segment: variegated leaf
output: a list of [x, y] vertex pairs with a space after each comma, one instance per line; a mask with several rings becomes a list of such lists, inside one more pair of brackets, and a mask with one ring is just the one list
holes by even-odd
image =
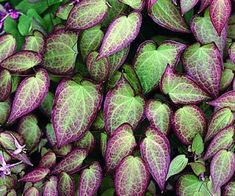
[[69, 175], [65, 172], [61, 172], [60, 176], [59, 174], [59, 178], [58, 185], [59, 195], [63, 196], [67, 196], [71, 195], [71, 196], [75, 194], [75, 188], [74, 179]]
[[184, 15], [185, 13], [189, 11], [197, 4], [199, 0], [180, 0], [181, 13]]
[[0, 36], [0, 62], [1, 62], [5, 59], [13, 54], [16, 48], [16, 40], [13, 35], [7, 34]]
[[0, 101], [2, 102], [6, 100], [10, 96], [12, 87], [12, 77], [9, 71], [5, 69], [1, 69], [3, 70], [0, 70]]
[[30, 182], [35, 183], [41, 181], [43, 179], [49, 174], [50, 170], [47, 168], [37, 168], [33, 170], [25, 175], [21, 178], [20, 177], [19, 181], [24, 182]]
[[58, 178], [55, 176], [51, 176], [48, 181], [44, 184], [43, 191], [43, 196], [58, 196], [58, 192], [57, 188], [58, 182]]
[[145, 4], [145, 1], [143, 0], [118, 0], [121, 2], [127, 5], [128, 5], [135, 10], [140, 10], [140, 11], [144, 8]]

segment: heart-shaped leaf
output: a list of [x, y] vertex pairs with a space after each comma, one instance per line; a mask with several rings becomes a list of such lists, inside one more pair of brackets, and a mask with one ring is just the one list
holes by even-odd
[[206, 92], [204, 91], [194, 82], [186, 75], [179, 75], [169, 66], [168, 65], [162, 77], [160, 84], [161, 91], [165, 94], [168, 94], [172, 101], [176, 104], [195, 104], [209, 98]]
[[212, 159], [210, 166], [210, 172], [212, 179], [214, 190], [215, 192], [222, 186], [227, 183], [234, 174], [235, 170], [235, 154], [232, 152], [224, 150], [220, 150], [220, 151], [216, 153], [216, 154]]
[[56, 196], [58, 195], [57, 185], [58, 183], [58, 178], [54, 176], [51, 176], [47, 182], [45, 184], [43, 188], [43, 195], [49, 195], [47, 196], [51, 195]]
[[8, 123], [10, 123], [22, 116], [29, 113], [38, 107], [41, 103], [48, 92], [50, 83], [48, 74], [45, 69], [40, 69], [36, 72], [35, 76], [33, 76], [26, 78], [22, 81], [17, 89], [13, 102], [12, 106], [11, 113], [8, 119]]
[[184, 14], [190, 10], [197, 4], [199, 0], [180, 0], [181, 13], [184, 15]]
[[92, 78], [93, 79], [98, 82], [102, 82], [106, 80], [108, 78], [109, 74], [109, 62], [107, 57], [102, 58], [98, 60], [97, 61], [98, 53], [96, 52], [91, 52], [87, 57], [87, 58], [86, 62], [88, 70]]
[[42, 59], [42, 58], [38, 53], [30, 51], [20, 51], [10, 56], [1, 62], [0, 67], [2, 67], [12, 72], [23, 72], [28, 70], [33, 67], [34, 67], [40, 63], [41, 63]]
[[6, 121], [10, 113], [11, 106], [11, 102], [8, 100], [7, 100], [3, 102], [0, 102], [0, 126], [2, 126]]
[[95, 139], [93, 135], [90, 131], [87, 131], [81, 139], [75, 143], [74, 142], [74, 146], [75, 146], [79, 148], [85, 149], [89, 152], [92, 151], [95, 146]]
[[204, 172], [205, 173], [206, 172], [206, 168], [204, 163], [202, 161], [201, 163], [199, 159], [198, 161], [196, 161], [188, 164], [191, 166], [191, 167], [193, 171], [196, 175], [200, 177], [200, 174], [202, 177]]
[[173, 118], [173, 123], [174, 131], [176, 135], [181, 142], [186, 145], [188, 145], [192, 143], [193, 139], [198, 133], [202, 135], [204, 135], [205, 130], [206, 126], [206, 121], [205, 116], [202, 110], [198, 107], [194, 105], [189, 105], [181, 108], [176, 111]]
[[208, 102], [208, 104], [219, 108], [228, 107], [233, 111], [235, 111], [235, 90], [231, 90], [233, 91], [229, 91], [223, 94], [219, 97], [216, 99], [212, 101]]
[[[95, 85], [88, 81], [83, 81], [79, 83], [72, 80], [63, 80], [58, 86], [56, 90], [54, 106], [52, 114], [52, 120], [54, 129], [56, 134], [57, 142], [57, 146], [60, 147], [71, 142], [75, 141], [81, 137], [84, 133], [88, 129], [95, 118], [98, 110], [100, 109], [101, 101], [102, 101], [101, 90], [100, 85]], [[66, 116], [64, 114], [66, 110]], [[69, 106], [73, 105], [73, 107]]]
[[50, 151], [46, 153], [41, 159], [38, 165], [39, 167], [44, 168], [49, 168], [49, 169], [55, 165], [56, 163], [56, 156], [54, 152], [53, 152]]
[[115, 130], [113, 135], [112, 136], [108, 141], [105, 154], [105, 159], [107, 170], [110, 171], [116, 168], [124, 158], [132, 153], [137, 144], [136, 143], [132, 128], [129, 124], [123, 124]]
[[232, 7], [231, 2], [231, 0], [211, 0], [210, 5], [210, 16], [212, 23], [216, 30], [219, 36], [220, 35], [221, 35], [222, 30], [223, 30], [227, 23], [229, 19], [231, 12]]
[[143, 195], [148, 185], [149, 180], [150, 176], [147, 167], [144, 162], [141, 158], [132, 156], [128, 156], [122, 161], [120, 165], [117, 169], [115, 175], [115, 190], [118, 196], [119, 195], [123, 195], [128, 196], [135, 195], [137, 192], [139, 195]]
[[67, 24], [67, 28], [72, 29], [78, 30], [82, 30], [90, 28], [102, 22], [107, 14], [108, 9], [108, 5], [107, 5], [105, 0], [83, 0], [73, 7], [68, 17]]
[[83, 149], [76, 149], [74, 150], [64, 157], [64, 159], [55, 166], [51, 173], [54, 174], [58, 174], [62, 172], [66, 172], [67, 173], [72, 174], [78, 171], [79, 171], [84, 159], [85, 159], [87, 155], [87, 151]]
[[60, 176], [59, 174], [59, 178], [58, 185], [59, 195], [64, 196], [74, 195], [75, 193], [75, 186], [73, 178], [65, 172], [61, 172]]
[[191, 151], [196, 155], [200, 156], [202, 154], [204, 150], [204, 145], [202, 137], [199, 133], [197, 134], [196, 134], [194, 138], [193, 138]]
[[107, 94], [105, 99], [104, 108], [104, 112], [105, 128], [109, 135], [112, 135], [115, 129], [124, 123], [128, 123], [135, 129], [142, 117], [144, 112], [144, 99], [140, 96], [135, 96], [134, 92], [130, 85], [122, 75], [122, 78], [119, 80], [114, 89], [110, 90]]
[[149, 120], [151, 125], [156, 128], [166, 135], [169, 133], [170, 126], [171, 122], [172, 112], [171, 108], [167, 105], [156, 100], [149, 100], [145, 105], [145, 114], [148, 119]]
[[235, 193], [235, 181], [232, 181], [230, 182], [225, 186], [224, 191], [224, 196], [233, 196]]
[[149, 12], [150, 17], [152, 18], [154, 22], [163, 27], [171, 30], [176, 32], [189, 33], [190, 31], [188, 27], [177, 6], [172, 3], [172, 0], [156, 0], [158, 1], [154, 4], [153, 5]]
[[56, 74], [63, 74], [71, 72], [74, 68], [75, 66], [75, 62], [77, 54], [77, 47], [78, 33], [62, 29], [54, 32], [49, 35], [46, 40], [46, 45], [44, 57], [44, 67], [48, 70]]
[[217, 46], [221, 53], [222, 52], [223, 54], [223, 50], [226, 44], [226, 40], [227, 34], [226, 28], [223, 29], [220, 36], [217, 33], [210, 19], [209, 12], [209, 10], [206, 10], [204, 14], [204, 17], [197, 16], [197, 15], [193, 17], [193, 18], [191, 21], [191, 30], [197, 40], [198, 41], [202, 44], [208, 44], [214, 42]]
[[134, 67], [138, 76], [140, 80], [141, 85], [143, 89], [143, 93], [147, 93], [149, 92], [157, 86], [158, 86], [160, 80], [168, 64], [172, 67], [176, 67], [175, 66], [179, 61], [180, 56], [183, 51], [186, 47], [185, 45], [178, 42], [171, 41], [167, 41], [163, 42], [157, 49], [155, 43], [152, 41], [146, 41], [140, 45], [138, 49], [134, 64]]
[[208, 159], [214, 156], [219, 150], [223, 149], [227, 149], [234, 143], [234, 139], [235, 131], [234, 126], [230, 126], [220, 131], [213, 139], [210, 143], [204, 156], [204, 160]]
[[135, 10], [140, 10], [140, 11], [144, 8], [145, 4], [145, 1], [143, 0], [118, 0], [121, 2], [127, 5], [128, 5]]
[[40, 196], [40, 194], [37, 188], [33, 187], [28, 188], [24, 193], [24, 196]]
[[0, 95], [0, 101], [4, 101], [10, 96], [12, 87], [12, 79], [11, 75], [9, 71], [5, 69], [1, 69], [3, 70], [0, 70], [0, 90], [1, 88]]
[[107, 57], [117, 52], [126, 47], [136, 38], [139, 33], [142, 22], [142, 17], [141, 13], [137, 12], [133, 12], [126, 16], [122, 16], [114, 20], [109, 26], [102, 43], [99, 53], [98, 59], [105, 57]]
[[43, 179], [49, 174], [50, 170], [47, 168], [37, 168], [33, 170], [25, 175], [21, 178], [18, 180], [21, 182], [30, 182], [35, 183], [41, 181]]
[[204, 9], [205, 9], [210, 5], [210, 1], [212, 0], [199, 0], [201, 1], [200, 4], [200, 9], [198, 13], [202, 13], [200, 12], [204, 11]]
[[1, 36], [0, 37], [0, 62], [1, 62], [5, 59], [13, 54], [16, 48], [16, 39], [12, 36], [14, 35], [6, 34]]
[[94, 195], [97, 191], [99, 188], [101, 184], [102, 178], [102, 169], [99, 163], [97, 162], [93, 162], [90, 166], [82, 171], [80, 176], [78, 188], [79, 192], [78, 195]]
[[228, 108], [223, 108], [218, 110], [213, 114], [213, 115], [209, 123], [209, 124], [206, 136], [205, 137], [205, 141], [209, 141], [212, 138], [220, 131], [226, 127], [230, 125], [234, 122], [234, 117], [232, 111]]
[[170, 162], [170, 144], [168, 140], [164, 134], [157, 129], [153, 128], [148, 128], [146, 131], [145, 135], [146, 135], [145, 139], [142, 141], [140, 145], [141, 155], [147, 164], [150, 172], [156, 182], [161, 190], [162, 192], [164, 189], [168, 170]]
[[219, 51], [214, 43], [206, 45], [201, 46], [198, 42], [196, 44], [189, 46], [185, 51], [183, 55], [183, 61], [184, 67], [188, 75], [195, 80], [195, 82], [205, 89], [209, 94], [213, 96], [217, 96], [219, 92], [220, 83], [221, 79], [222, 65], [222, 57]]

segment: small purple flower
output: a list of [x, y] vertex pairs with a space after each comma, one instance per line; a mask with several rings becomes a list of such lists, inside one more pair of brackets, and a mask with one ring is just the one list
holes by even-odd
[[21, 145], [18, 141], [14, 136], [14, 135], [11, 134], [11, 135], [14, 140], [14, 142], [16, 149], [16, 150], [12, 153], [16, 155], [22, 153], [20, 152], [26, 153], [26, 151], [25, 146], [27, 145]]

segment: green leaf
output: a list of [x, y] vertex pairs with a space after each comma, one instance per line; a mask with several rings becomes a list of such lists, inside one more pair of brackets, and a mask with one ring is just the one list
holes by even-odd
[[24, 36], [28, 35], [29, 31], [30, 32], [32, 25], [32, 17], [25, 15], [21, 15], [19, 19], [18, 26], [19, 31], [22, 36]]
[[220, 84], [220, 91], [222, 91], [228, 88], [231, 84], [234, 78], [234, 75], [233, 70], [225, 68], [222, 72], [222, 74]]
[[11, 106], [11, 104], [9, 100], [7, 100], [3, 102], [0, 102], [0, 126], [2, 126], [6, 121], [10, 112]]
[[205, 164], [201, 163], [203, 162], [197, 161], [196, 162], [190, 163], [189, 164], [191, 167], [194, 173], [198, 176], [203, 173], [205, 173], [206, 169]]
[[203, 140], [200, 134], [197, 134], [194, 138], [192, 144], [192, 152], [196, 154], [197, 155], [201, 155], [203, 153], [204, 149], [204, 145]]
[[29, 0], [22, 0], [15, 8], [20, 11], [24, 13], [25, 15], [29, 9], [35, 9], [38, 13], [39, 14], [43, 13], [48, 7], [49, 6], [48, 4], [48, 0], [41, 0], [37, 2], [33, 3], [30, 3]]
[[0, 62], [1, 62], [5, 59], [13, 54], [16, 48], [16, 39], [14, 38], [15, 37], [9, 34], [5, 34], [7, 35], [2, 35], [0, 38]]
[[140, 11], [144, 8], [145, 2], [144, 0], [121, 0], [119, 1], [127, 5], [128, 5], [132, 8], [136, 10], [140, 10]]
[[74, 5], [72, 4], [74, 3], [69, 3], [71, 2], [67, 3], [63, 5], [60, 6], [56, 13], [56, 16], [64, 20], [67, 20], [68, 17], [70, 12], [72, 9]]

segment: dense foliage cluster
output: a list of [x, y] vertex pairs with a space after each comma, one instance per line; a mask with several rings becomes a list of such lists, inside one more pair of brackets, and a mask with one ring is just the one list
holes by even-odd
[[90, 196], [94, 195], [111, 196], [171, 195], [188, 196], [235, 196], [235, 147], [234, 143], [235, 81], [234, 77], [235, 65], [235, 16], [232, 10], [235, 6], [234, 0], [63, 0], [0, 0], [0, 26], [1, 30], [0, 43], [0, 195], [51, 196]]

